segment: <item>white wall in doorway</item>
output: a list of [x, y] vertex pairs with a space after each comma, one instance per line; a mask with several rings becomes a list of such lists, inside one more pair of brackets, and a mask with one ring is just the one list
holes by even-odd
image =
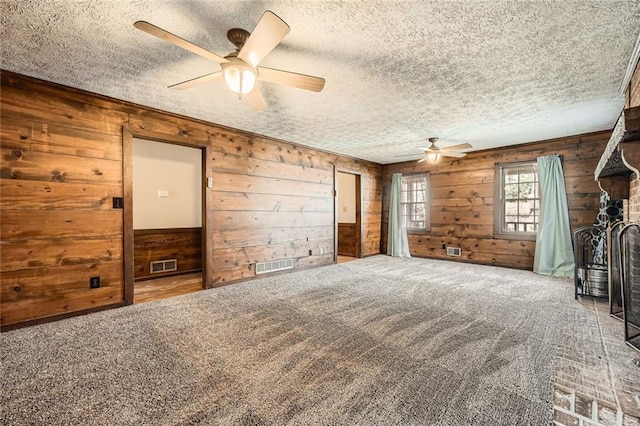
[[133, 145], [133, 223], [134, 229], [158, 229], [192, 227], [202, 227], [202, 153], [200, 149], [134, 138]]
[[356, 223], [356, 176], [353, 174], [338, 172], [338, 194], [337, 198], [338, 208], [338, 223]]

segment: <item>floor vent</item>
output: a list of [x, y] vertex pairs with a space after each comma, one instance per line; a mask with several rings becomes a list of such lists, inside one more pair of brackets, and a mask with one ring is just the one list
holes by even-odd
[[173, 271], [177, 271], [177, 259], [171, 259], [167, 260], [154, 261], [150, 262], [150, 273], [160, 273]]
[[457, 257], [461, 256], [461, 248], [455, 247], [447, 247], [447, 255], [450, 256], [457, 256]]
[[284, 270], [293, 269], [293, 259], [285, 259], [279, 260], [266, 262], [256, 263], [256, 275], [272, 272]]

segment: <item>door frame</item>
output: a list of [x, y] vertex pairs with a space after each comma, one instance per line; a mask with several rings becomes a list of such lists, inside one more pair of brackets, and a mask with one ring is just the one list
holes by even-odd
[[202, 213], [202, 273], [203, 289], [210, 288], [211, 277], [213, 276], [213, 262], [209, 261], [213, 254], [212, 244], [208, 244], [207, 236], [212, 234], [212, 223], [207, 218], [206, 213], [212, 204], [211, 191], [207, 191], [207, 171], [212, 169], [210, 152], [210, 148], [207, 142], [197, 141], [184, 141], [183, 136], [159, 135], [154, 132], [138, 128], [132, 130], [126, 126], [122, 127], [123, 185], [123, 247], [124, 283], [124, 303], [129, 305], [134, 303], [134, 277], [135, 273], [134, 252], [133, 205], [133, 138], [148, 140], [152, 142], [164, 143], [199, 149], [201, 150], [202, 168]]
[[362, 208], [363, 204], [362, 193], [362, 172], [340, 168], [334, 165], [334, 262], [337, 262], [338, 252], [338, 209], [339, 207], [337, 202], [338, 198], [338, 173], [342, 173], [355, 175], [355, 186], [356, 232], [356, 258], [363, 258], [362, 239]]

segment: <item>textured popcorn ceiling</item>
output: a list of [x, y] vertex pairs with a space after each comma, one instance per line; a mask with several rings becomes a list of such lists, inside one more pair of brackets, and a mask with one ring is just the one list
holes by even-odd
[[[2, 68], [58, 83], [256, 133], [386, 164], [421, 157], [416, 148], [429, 136], [440, 136], [443, 145], [467, 142], [480, 149], [613, 128], [624, 102], [619, 89], [640, 28], [640, 0], [518, 1], [305, 1], [29, 0], [0, 0], [0, 43]], [[325, 91], [317, 93], [259, 82], [269, 108], [255, 112], [243, 101], [238, 101], [221, 81], [178, 92], [166, 86], [217, 70], [218, 65], [133, 28], [133, 21], [146, 20], [223, 56], [234, 50], [226, 38], [228, 28], [240, 27], [251, 31], [265, 9], [272, 10], [290, 25], [292, 31], [261, 64], [266, 66], [326, 77]], [[395, 157], [415, 153], [416, 157]]]

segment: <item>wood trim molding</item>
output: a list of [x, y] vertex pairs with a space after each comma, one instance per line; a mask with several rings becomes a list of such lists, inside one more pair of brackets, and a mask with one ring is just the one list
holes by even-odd
[[123, 244], [124, 280], [124, 303], [129, 305], [134, 303], [134, 241], [133, 218], [133, 135], [128, 128], [123, 126], [123, 146], [122, 150], [123, 162], [123, 193], [124, 197]]

